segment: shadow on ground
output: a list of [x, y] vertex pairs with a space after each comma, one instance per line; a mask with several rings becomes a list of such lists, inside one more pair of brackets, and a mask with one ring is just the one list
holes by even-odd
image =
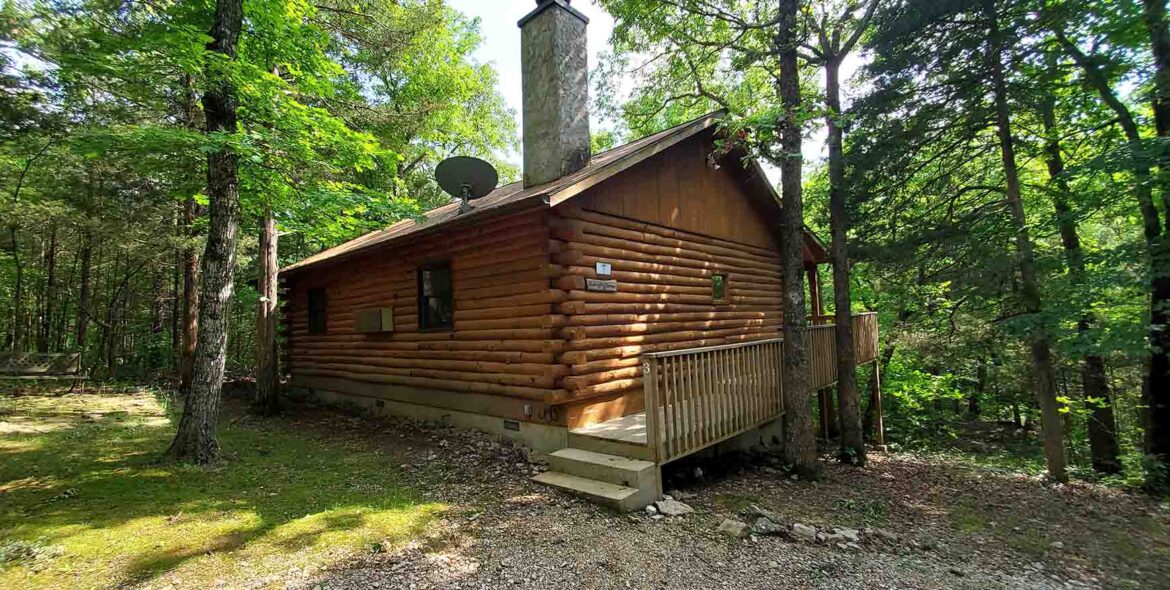
[[50, 397], [0, 397], [0, 546], [17, 540], [62, 548], [61, 555], [49, 560], [24, 560], [0, 569], [0, 587], [105, 587], [142, 582], [167, 572], [198, 587], [240, 575], [261, 576], [266, 568], [283, 569], [319, 566], [348, 552], [367, 550], [372, 543], [400, 544], [419, 535], [445, 507], [425, 500], [403, 482], [390, 456], [358, 439], [296, 431], [280, 420], [258, 422], [229, 409], [219, 437], [227, 458], [213, 469], [178, 465], [161, 458], [173, 434], [172, 422], [149, 393], [120, 395], [93, 394]]

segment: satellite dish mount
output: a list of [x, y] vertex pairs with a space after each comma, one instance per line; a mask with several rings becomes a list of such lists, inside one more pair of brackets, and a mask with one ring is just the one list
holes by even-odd
[[447, 193], [460, 202], [458, 213], [462, 214], [471, 210], [470, 201], [480, 198], [492, 192], [496, 187], [498, 180], [498, 175], [495, 169], [488, 163], [478, 158], [461, 156], [444, 159], [435, 169], [435, 178], [441, 188]]

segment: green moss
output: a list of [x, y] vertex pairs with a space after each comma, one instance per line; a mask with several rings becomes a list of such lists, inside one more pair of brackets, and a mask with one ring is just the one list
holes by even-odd
[[0, 492], [5, 500], [0, 515], [0, 545], [17, 541], [34, 541], [62, 548], [59, 557], [16, 563], [0, 572], [0, 587], [45, 588], [53, 587], [96, 588], [145, 581], [166, 573], [186, 585], [205, 587], [216, 581], [255, 577], [311, 566], [318, 567], [376, 543], [398, 544], [420, 535], [430, 521], [446, 507], [425, 501], [405, 485], [392, 462], [370, 445], [294, 431], [279, 422], [225, 424], [219, 437], [227, 460], [211, 469], [176, 464], [160, 459], [173, 434], [173, 424], [150, 394], [0, 398]]

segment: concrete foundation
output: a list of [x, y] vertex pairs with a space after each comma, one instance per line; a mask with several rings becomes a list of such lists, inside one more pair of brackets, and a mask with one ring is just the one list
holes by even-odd
[[306, 387], [290, 387], [287, 393], [291, 398], [302, 399], [336, 407], [355, 409], [377, 416], [397, 416], [422, 421], [478, 430], [493, 435], [513, 440], [539, 453], [550, 453], [567, 447], [568, 429], [559, 426], [505, 419], [493, 416], [364, 396]]

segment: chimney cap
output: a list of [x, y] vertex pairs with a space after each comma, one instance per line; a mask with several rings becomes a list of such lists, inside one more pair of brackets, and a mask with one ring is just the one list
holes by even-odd
[[589, 24], [589, 19], [579, 11], [570, 6], [571, 0], [536, 0], [537, 7], [534, 10], [523, 17], [517, 23], [518, 27], [522, 27], [528, 22], [546, 9], [553, 6], [559, 6], [571, 14], [582, 20], [585, 24]]

